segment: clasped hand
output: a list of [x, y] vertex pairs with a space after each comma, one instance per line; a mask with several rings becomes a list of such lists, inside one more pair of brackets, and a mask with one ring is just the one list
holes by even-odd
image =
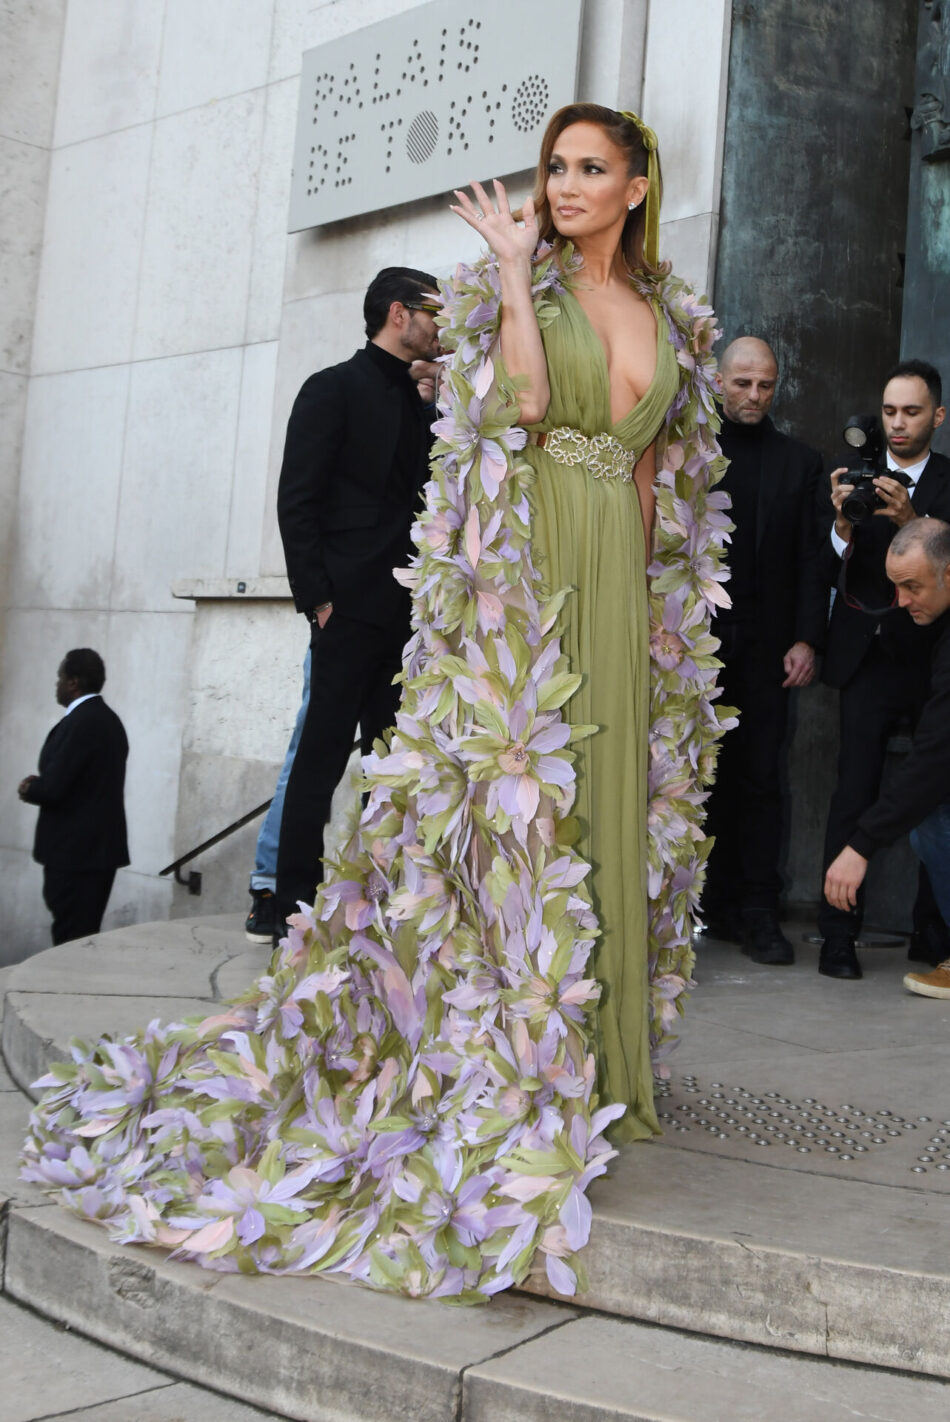
[[411, 362], [409, 369], [410, 378], [415, 382], [418, 394], [423, 404], [431, 404], [435, 403], [443, 368], [439, 361], [427, 361], [418, 359]]
[[786, 689], [806, 687], [813, 680], [815, 669], [815, 653], [811, 645], [799, 640], [789, 648], [783, 659], [783, 668], [787, 676], [781, 685]]
[[529, 262], [538, 242], [538, 224], [533, 201], [529, 196], [522, 208], [522, 222], [518, 223], [511, 212], [506, 190], [501, 180], [492, 179], [497, 207], [479, 182], [470, 183], [474, 201], [462, 190], [454, 190], [459, 203], [450, 205], [451, 210], [482, 235], [501, 262]]

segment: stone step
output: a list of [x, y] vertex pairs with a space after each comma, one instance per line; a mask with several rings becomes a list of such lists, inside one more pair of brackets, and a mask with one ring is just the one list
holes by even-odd
[[[571, 1306], [541, 1298], [505, 1298], [487, 1310], [439, 1313], [448, 1352], [416, 1360], [426, 1388], [447, 1401], [464, 1382], [466, 1398], [491, 1387], [482, 1372], [510, 1348], [543, 1350], [535, 1335], [595, 1324], [629, 1330], [615, 1335], [649, 1354], [674, 1334], [639, 1332], [632, 1319], [733, 1341], [686, 1340], [706, 1349], [748, 1344], [945, 1378], [950, 1376], [950, 1262], [941, 1243], [950, 1238], [950, 1172], [939, 1173], [926, 1137], [936, 1140], [947, 1065], [946, 1003], [900, 998], [891, 960], [883, 958], [867, 975], [874, 992], [856, 1000], [867, 1015], [849, 1040], [847, 1024], [834, 1019], [839, 1051], [820, 1046], [814, 1026], [828, 985], [805, 970], [736, 969], [734, 957], [710, 951], [676, 1078], [660, 1096], [668, 1133], [659, 1142], [627, 1149], [592, 1193], [594, 1227], [585, 1257], [590, 1289]], [[325, 1281], [221, 1279], [142, 1251], [113, 1251], [98, 1232], [19, 1192], [10, 1217], [7, 1276], [34, 1306], [58, 1318], [57, 1305], [77, 1313], [86, 1297], [104, 1295], [94, 1315], [104, 1340], [164, 1367], [173, 1344], [164, 1332], [169, 1312], [197, 1319], [197, 1306], [107, 1308], [112, 1278], [129, 1297], [165, 1296], [170, 1278], [221, 1309], [221, 1337], [230, 1326], [248, 1343], [267, 1322], [248, 1323], [243, 1309], [287, 1309], [288, 1301], [334, 1299], [285, 1316], [289, 1332], [333, 1316], [330, 1349], [353, 1346], [383, 1378], [389, 1354], [360, 1330], [371, 1309], [398, 1356], [429, 1307], [373, 1296]], [[153, 1017], [181, 1016], [239, 991], [266, 962], [266, 950], [249, 950], [235, 918], [126, 929], [30, 959], [10, 974], [3, 1026], [4, 1049], [14, 1079], [23, 1086], [63, 1052], [69, 1035], [130, 1030]], [[850, 1150], [816, 1144], [831, 1138], [802, 1125], [820, 1114], [845, 1123], [837, 1138], [858, 1140], [862, 1120], [878, 1123]], [[641, 1412], [642, 1398], [633, 1386], [634, 1410], [578, 1411], [575, 1416], [712, 1416], [701, 1412]], [[781, 998], [780, 1039], [764, 1036], [761, 995], [776, 996]], [[278, 1411], [311, 1404], [242, 1390], [237, 1396]], [[202, 1349], [185, 1376], [223, 1387]], [[489, 1349], [496, 1314], [514, 1341]], [[147, 1314], [160, 1327], [157, 1340], [132, 1325]], [[84, 1280], [72, 1304], [62, 1297], [72, 1276]], [[828, 1080], [836, 1081], [836, 1106], [821, 1105]], [[461, 1351], [452, 1353], [454, 1320], [461, 1318]], [[545, 1295], [544, 1279], [535, 1278], [526, 1292]], [[583, 1316], [590, 1308], [614, 1316], [614, 1321]], [[323, 1355], [315, 1340], [301, 1341], [314, 1357]], [[545, 1367], [539, 1362], [539, 1397], [544, 1398]], [[740, 1117], [759, 1123], [742, 1134]], [[150, 1282], [137, 1288], [138, 1268]]]
[[237, 915], [135, 925], [44, 951], [8, 970], [2, 1029], [2, 1053], [15, 1081], [25, 1092], [53, 1061], [64, 1058], [70, 1038], [94, 1039], [106, 1033], [121, 1035], [134, 1032], [156, 1017], [166, 1022], [207, 1011], [209, 1006], [243, 991], [251, 980], [265, 969], [270, 955], [268, 947], [249, 944], [243, 933], [243, 919]]
[[[590, 1289], [575, 1301], [583, 1307], [730, 1339], [950, 1378], [950, 1200], [899, 1187], [830, 1179], [747, 1162], [705, 1156], [657, 1143], [623, 1152], [610, 1175], [592, 1190], [593, 1226], [585, 1257]], [[535, 1270], [525, 1288], [543, 1297], [550, 1293], [544, 1273]]]
[[820, 1422], [852, 1422], [856, 1415], [882, 1422], [946, 1422], [950, 1383], [733, 1344], [511, 1295], [477, 1310], [454, 1310], [443, 1304], [392, 1298], [321, 1279], [299, 1280], [208, 1275], [188, 1265], [172, 1265], [151, 1251], [110, 1246], [103, 1233], [50, 1205], [22, 1203], [9, 1206], [4, 1275], [5, 1295], [142, 1363], [231, 1396], [240, 1404], [304, 1422], [547, 1422]]

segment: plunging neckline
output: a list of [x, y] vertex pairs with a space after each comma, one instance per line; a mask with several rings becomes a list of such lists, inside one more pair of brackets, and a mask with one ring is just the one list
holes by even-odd
[[[610, 424], [611, 432], [616, 431], [632, 418], [651, 392], [660, 373], [660, 355], [661, 335], [660, 320], [655, 301], [652, 297], [643, 297], [651, 310], [654, 317], [656, 332], [656, 359], [654, 373], [644, 393], [624, 416]], [[590, 331], [600, 353], [606, 378], [608, 413], [612, 416], [610, 369], [606, 348], [587, 312], [574, 293], [568, 290], [567, 293], [575, 303]]]

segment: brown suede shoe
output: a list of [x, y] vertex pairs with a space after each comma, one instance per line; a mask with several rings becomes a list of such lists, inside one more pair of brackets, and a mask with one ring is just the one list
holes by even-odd
[[933, 998], [950, 999], [950, 957], [927, 974], [917, 973], [909, 973], [903, 978], [904, 985], [908, 990], [916, 994]]

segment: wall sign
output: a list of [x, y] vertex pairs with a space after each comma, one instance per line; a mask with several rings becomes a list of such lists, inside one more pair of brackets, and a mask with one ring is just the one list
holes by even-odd
[[289, 231], [297, 231], [452, 190], [470, 181], [534, 167], [545, 122], [556, 109], [575, 100], [582, 0], [478, 0], [478, 4], [437, 0], [304, 53], [292, 185]]

